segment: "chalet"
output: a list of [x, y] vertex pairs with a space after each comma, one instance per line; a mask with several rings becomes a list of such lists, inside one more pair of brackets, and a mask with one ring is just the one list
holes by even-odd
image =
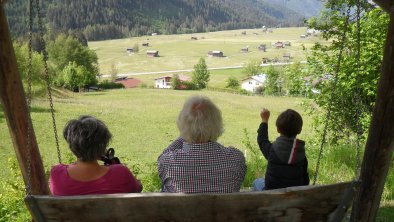
[[245, 35], [246, 35], [246, 31], [244, 31], [240, 34]]
[[154, 36], [158, 35], [158, 33], [153, 33], [150, 35]]
[[284, 43], [279, 41], [275, 43], [274, 42], [274, 47], [277, 48], [284, 48]]
[[289, 41], [285, 41], [284, 44], [286, 46], [291, 46], [291, 42]]
[[266, 44], [260, 44], [258, 48], [260, 52], [261, 51], [266, 52]]
[[159, 51], [155, 50], [150, 50], [146, 51], [147, 56], [152, 57], [158, 57], [159, 55]]
[[285, 53], [284, 52], [283, 57], [285, 60], [290, 60], [291, 58], [291, 54], [289, 53]]
[[119, 83], [123, 85], [126, 88], [134, 88], [138, 86], [142, 82], [138, 79], [134, 78], [120, 77], [122, 78], [117, 78], [115, 81], [115, 83]]
[[224, 55], [222, 51], [209, 51], [208, 54], [209, 57], [223, 57]]
[[127, 48], [126, 50], [127, 54], [128, 52], [129, 54], [134, 52], [134, 49], [132, 48]]
[[248, 47], [243, 47], [245, 48], [241, 48], [241, 52], [248, 53]]
[[257, 88], [259, 88], [264, 87], [264, 86], [267, 76], [266, 74], [259, 74], [261, 75], [251, 76], [242, 80], [241, 81], [241, 88], [251, 92], [256, 92]]
[[191, 40], [198, 40], [198, 38], [193, 36], [192, 35]]
[[300, 38], [306, 38], [306, 35], [302, 34], [301, 36], [300, 34]]
[[[172, 87], [172, 80], [173, 76], [172, 76], [166, 75], [168, 76], [163, 76], [155, 79], [155, 87], [157, 88], [168, 89]], [[179, 79], [181, 83], [186, 81], [190, 81], [190, 78], [188, 76], [184, 75], [178, 75]]]
[[146, 43], [142, 43], [142, 46], [149, 47], [149, 43], [148, 42]]

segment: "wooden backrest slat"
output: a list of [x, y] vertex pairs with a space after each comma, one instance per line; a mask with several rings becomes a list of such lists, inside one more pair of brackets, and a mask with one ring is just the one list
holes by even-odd
[[63, 197], [41, 196], [33, 196], [41, 213], [47, 222], [58, 221], [82, 221], [86, 222], [93, 221], [188, 221], [303, 221], [327, 221], [338, 205], [349, 183], [332, 184], [334, 185], [297, 187], [261, 192], [246, 192], [227, 194], [213, 194], [209, 193], [199, 194], [176, 194], [154, 193], [130, 194], [92, 195]]

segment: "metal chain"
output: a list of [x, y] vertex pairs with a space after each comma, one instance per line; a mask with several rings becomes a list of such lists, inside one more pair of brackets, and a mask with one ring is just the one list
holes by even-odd
[[50, 84], [50, 79], [47, 61], [48, 61], [48, 55], [44, 38], [44, 34], [41, 16], [41, 13], [39, 4], [39, 0], [36, 0], [36, 8], [38, 19], [39, 30], [40, 36], [40, 44], [41, 42], [42, 51], [44, 59], [45, 77], [47, 88], [49, 102], [52, 119], [54, 133], [56, 145], [57, 154], [59, 163], [62, 163], [61, 158], [61, 154], [59, 146], [59, 142], [57, 128], [55, 117], [55, 113], [54, 108], [52, 96], [52, 90]]
[[357, 63], [356, 67], [357, 69], [356, 73], [357, 77], [356, 96], [356, 128], [357, 132], [356, 149], [356, 162], [355, 177], [358, 178], [360, 173], [360, 164], [361, 162], [360, 157], [360, 153], [361, 147], [360, 142], [362, 134], [362, 127], [360, 122], [361, 112], [361, 100], [360, 73], [360, 68], [361, 46], [361, 26], [360, 22], [361, 10], [361, 1], [357, 0], [356, 5], [357, 3], [357, 24], [356, 22], [357, 30], [357, 53], [356, 57]]
[[29, 29], [28, 42], [28, 70], [27, 77], [28, 81], [27, 98], [28, 117], [27, 132], [27, 145], [26, 143], [27, 149], [27, 183], [25, 189], [26, 195], [31, 195], [31, 141], [31, 137], [32, 131], [31, 133], [32, 128], [31, 123], [31, 115], [30, 111], [31, 105], [31, 96], [32, 74], [32, 43], [33, 21], [33, 0], [29, 0], [29, 21], [28, 25]]
[[341, 37], [341, 42], [342, 44], [339, 51], [338, 58], [335, 71], [333, 89], [330, 96], [331, 98], [328, 105], [328, 110], [326, 115], [326, 119], [325, 125], [323, 130], [322, 141], [321, 141], [319, 153], [316, 168], [314, 177], [313, 181], [313, 185], [315, 185], [317, 180], [317, 177], [319, 172], [321, 160], [323, 152], [323, 148], [326, 141], [328, 125], [328, 121], [331, 117], [331, 108], [333, 103], [332, 99], [335, 93], [337, 85], [338, 80], [337, 76], [340, 70], [340, 67], [342, 59], [343, 51], [345, 47], [345, 43], [348, 26], [349, 22], [351, 7], [350, 3], [348, 6], [345, 23], [344, 26], [344, 30]]

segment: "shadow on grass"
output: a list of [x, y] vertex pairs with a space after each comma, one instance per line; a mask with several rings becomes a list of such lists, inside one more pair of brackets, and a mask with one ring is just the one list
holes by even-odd
[[380, 207], [378, 212], [378, 216], [377, 216], [375, 221], [378, 222], [389, 222], [394, 221], [394, 203], [393, 205], [389, 205]]
[[51, 112], [49, 108], [35, 107], [31, 107], [30, 110], [31, 113], [47, 113]]

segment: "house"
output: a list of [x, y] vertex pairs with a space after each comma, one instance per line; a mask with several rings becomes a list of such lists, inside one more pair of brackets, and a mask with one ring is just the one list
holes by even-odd
[[142, 43], [142, 46], [149, 47], [149, 43], [147, 41], [146, 43]]
[[258, 46], [259, 51], [267, 52], [266, 51], [266, 44], [260, 44], [259, 48]]
[[224, 56], [222, 51], [209, 51], [208, 54], [209, 57], [223, 57]]
[[246, 35], [246, 31], [244, 31], [240, 34], [245, 35]]
[[274, 47], [277, 48], [284, 48], [284, 43], [280, 41], [279, 41], [275, 43], [274, 42]]
[[141, 80], [135, 78], [121, 77], [122, 78], [117, 78], [115, 81], [115, 83], [119, 83], [123, 85], [126, 88], [134, 88], [138, 86], [142, 81], [139, 81]]
[[129, 52], [129, 54], [134, 52], [134, 49], [132, 48], [127, 48], [126, 50], [128, 54]]
[[245, 48], [241, 48], [241, 52], [248, 53], [248, 47], [243, 47]]
[[152, 57], [157, 57], [160, 55], [158, 53], [160, 52], [156, 50], [149, 50], [147, 51], [146, 52], [147, 56]]
[[192, 35], [191, 40], [198, 40], [198, 38], [194, 36], [193, 37]]
[[291, 46], [291, 42], [289, 41], [285, 41], [284, 44], [286, 46]]
[[300, 35], [300, 38], [306, 38], [306, 36], [307, 35], [304, 34]]
[[[163, 76], [155, 79], [155, 86], [156, 88], [167, 89], [172, 88], [172, 80], [173, 76], [172, 76], [166, 75], [168, 76]], [[190, 77], [189, 77], [185, 75], [178, 75], [178, 77], [181, 83], [186, 81], [190, 81]], [[182, 86], [181, 87], [182, 89]]]
[[266, 74], [259, 74], [261, 75], [251, 76], [242, 80], [241, 81], [241, 88], [251, 92], [256, 92], [258, 87], [259, 88], [264, 87], [264, 86], [267, 76]]
[[154, 36], [158, 35], [158, 33], [153, 33], [150, 35]]

